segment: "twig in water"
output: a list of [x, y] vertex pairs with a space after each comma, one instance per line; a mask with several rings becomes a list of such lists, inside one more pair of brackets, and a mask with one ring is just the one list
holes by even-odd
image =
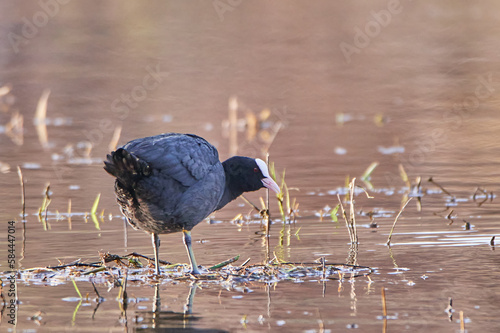
[[387, 330], [387, 311], [386, 302], [385, 289], [383, 286], [381, 289], [382, 304], [383, 310], [383, 319], [384, 321], [383, 332], [386, 332]]
[[470, 230], [471, 228], [470, 222], [469, 222], [465, 220], [463, 220], [464, 222], [464, 230]]
[[[146, 259], [149, 261], [155, 262], [153, 261], [156, 259], [148, 257], [144, 255], [134, 252], [131, 253], [126, 255], [125, 257], [138, 257]], [[159, 263], [166, 265], [170, 265], [173, 263], [163, 260], [162, 261], [160, 258]], [[108, 261], [111, 261], [116, 260], [114, 259], [110, 260]], [[108, 262], [107, 260], [106, 262]]]
[[349, 202], [350, 208], [349, 217], [348, 219], [347, 214], [344, 208], [341, 199], [338, 193], [337, 196], [342, 212], [349, 234], [351, 244], [357, 244], [358, 242], [357, 231], [356, 226], [354, 206], [354, 198], [355, 178], [353, 178], [349, 185]]
[[442, 186], [434, 181], [433, 178], [434, 177], [431, 177], [427, 180], [432, 183], [440, 189], [446, 194], [450, 196], [454, 199], [455, 197], [448, 191]]
[[91, 280], [92, 285], [97, 296], [99, 302], [103, 299], [99, 293], [93, 281]]
[[405, 208], [408, 204], [413, 198], [412, 197], [407, 200], [407, 201], [403, 206], [397, 215], [395, 219], [386, 243], [389, 247], [390, 244], [393, 232], [398, 219], [402, 213]]
[[248, 204], [254, 208], [257, 212], [261, 213], [261, 209], [260, 209], [254, 204], [250, 201], [243, 195], [239, 196]]
[[452, 215], [454, 211], [453, 209], [452, 209], [449, 214], [445, 217], [446, 219], [450, 220], [450, 221], [449, 225], [453, 224], [454, 220]]
[[417, 198], [417, 211], [420, 212], [421, 212], [422, 206], [422, 197], [421, 182], [421, 178], [419, 175], [416, 179], [416, 184], [414, 189], [414, 193]]
[[126, 291], [128, 279], [128, 269], [125, 270], [124, 284], [122, 284], [123, 287], [121, 295], [123, 300], [124, 306], [125, 310], [126, 309], [127, 301], [127, 291]]
[[355, 218], [354, 203], [354, 195], [355, 179], [357, 178], [353, 178], [349, 186], [350, 198], [349, 202], [350, 206], [350, 226], [352, 230], [352, 239], [351, 243], [353, 243], [357, 244], [358, 242], [357, 231]]
[[62, 269], [68, 267], [94, 267], [98, 268], [103, 267], [105, 266], [100, 265], [100, 262], [88, 263], [73, 262], [73, 263], [66, 264], [55, 266], [48, 266], [45, 268], [50, 269], [56, 270], [58, 269]]
[[21, 196], [22, 210], [22, 219], [24, 222], [25, 218], [25, 187], [24, 180], [23, 176], [22, 171], [19, 165], [17, 166], [17, 170], [20, 182], [22, 193], [21, 191], [22, 198]]
[[322, 270], [322, 277], [324, 281], [326, 278], [326, 267], [325, 263], [326, 263], [325, 257], [323, 257], [321, 258]]
[[463, 311], [460, 311], [459, 316], [460, 314], [460, 332], [462, 333], [466, 332], [465, 331], [464, 314]]
[[68, 199], [68, 210], [67, 214], [68, 216], [68, 220], [69, 230], [73, 229], [72, 228], [71, 213], [71, 206], [72, 204], [71, 199]]
[[447, 308], [446, 307], [445, 311], [448, 315], [448, 318], [450, 322], [453, 320], [453, 314], [452, 299], [453, 298], [449, 297], [449, 302]]
[[494, 247], [495, 243], [495, 237], [497, 236], [492, 236], [491, 240], [490, 241], [490, 246]]
[[244, 267], [245, 266], [250, 262], [251, 258], [249, 258], [243, 262], [240, 266], [240, 267]]
[[[486, 190], [479, 187], [478, 187], [473, 195], [473, 201], [477, 203], [478, 206], [478, 207], [482, 207], [480, 206], [487, 201], [489, 196]], [[477, 202], [476, 197], [479, 195], [477, 194], [481, 194], [485, 195], [484, 199], [478, 202]]]
[[385, 287], [382, 287], [381, 290], [382, 303], [383, 311], [383, 317], [386, 318], [387, 318], [387, 313], [386, 300], [385, 291]]

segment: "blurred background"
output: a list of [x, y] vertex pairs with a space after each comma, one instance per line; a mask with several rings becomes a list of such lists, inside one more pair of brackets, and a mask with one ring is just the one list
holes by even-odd
[[[322, 247], [336, 246], [342, 262], [347, 248], [346, 230], [331, 232], [318, 218], [337, 204], [337, 195], [347, 176], [359, 178], [372, 163], [378, 163], [370, 177], [373, 201], [359, 201], [360, 219], [366, 224], [371, 222], [361, 211], [389, 211], [388, 219], [381, 212], [378, 222], [386, 233], [400, 207], [402, 193], [409, 190], [399, 171], [402, 164], [412, 184], [417, 176], [438, 195], [443, 193], [426, 180], [431, 176], [463, 202], [454, 225], [442, 221], [450, 198], [424, 198], [423, 212], [410, 211], [412, 228], [423, 226], [453, 232], [463, 231], [462, 220], [481, 219], [486, 232], [495, 234], [498, 210], [493, 203], [482, 207], [479, 213], [471, 198], [477, 188], [485, 189], [480, 195], [497, 191], [499, 178], [500, 94], [500, 9], [497, 1], [335, 1], [256, 1], [226, 0], [200, 1], [92, 1], [44, 0], [36, 2], [1, 1], [0, 14], [0, 219], [20, 221], [21, 197], [17, 166], [23, 171], [26, 195], [26, 251], [20, 268], [57, 264], [57, 259], [95, 258], [98, 251], [150, 253], [149, 237], [138, 231], [123, 236], [124, 225], [113, 195], [113, 179], [102, 170], [102, 161], [108, 152], [132, 139], [168, 132], [195, 133], [217, 146], [222, 161], [234, 154], [265, 158], [267, 152], [279, 175], [286, 169], [286, 181], [299, 207], [306, 236], [286, 253], [285, 260], [314, 260], [312, 253], [336, 253]], [[234, 227], [199, 225], [192, 236], [212, 243], [194, 245], [201, 264], [220, 261], [247, 242], [242, 252], [252, 254], [258, 241], [251, 236], [259, 227], [250, 227], [239, 236], [234, 236]], [[366, 265], [390, 264], [393, 260], [373, 257], [374, 248], [384, 242], [368, 232], [364, 241], [371, 253], [360, 254]], [[186, 261], [179, 235], [165, 237], [162, 255]], [[211, 219], [227, 221], [240, 213], [248, 214], [252, 209], [242, 201], [236, 201]], [[87, 216], [98, 193], [101, 224], [98, 229]], [[48, 227], [37, 217], [49, 183]], [[432, 263], [436, 254], [429, 250], [420, 255]], [[263, 192], [247, 196], [257, 204]], [[278, 215], [275, 201], [270, 208]], [[487, 259], [498, 263], [497, 256]]]

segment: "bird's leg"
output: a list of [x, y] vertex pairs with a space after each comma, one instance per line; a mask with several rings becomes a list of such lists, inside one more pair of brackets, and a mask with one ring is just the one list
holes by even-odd
[[155, 273], [156, 275], [160, 275], [159, 258], [159, 252], [160, 240], [158, 234], [154, 233], [152, 233], [152, 242], [154, 250], [155, 264]]
[[187, 230], [183, 230], [183, 232], [184, 238], [183, 238], [186, 249], [187, 250], [191, 266], [191, 273], [194, 274], [200, 274], [194, 255], [191, 244], [191, 235], [190, 231]]

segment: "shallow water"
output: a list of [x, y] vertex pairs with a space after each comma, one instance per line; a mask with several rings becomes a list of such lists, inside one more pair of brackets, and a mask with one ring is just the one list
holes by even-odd
[[[17, 275], [16, 329], [39, 331], [151, 331], [169, 328], [189, 330], [333, 332], [354, 329], [365, 332], [386, 331], [460, 331], [459, 314], [462, 310], [467, 331], [497, 332], [500, 322], [497, 314], [500, 295], [497, 279], [500, 272], [498, 249], [489, 240], [498, 233], [499, 125], [499, 5], [495, 2], [390, 2], [350, 3], [314, 2], [158, 2], [153, 6], [115, 1], [53, 2], [36, 3], [1, 2], [0, 83], [12, 89], [0, 98], [1, 221], [0, 262], [3, 273], [8, 269], [8, 220], [15, 220], [15, 268], [21, 271], [76, 261], [98, 262], [100, 252], [124, 255], [133, 251], [152, 256], [149, 236], [125, 226], [113, 196], [113, 181], [101, 168], [116, 126], [122, 126], [120, 145], [134, 138], [171, 131], [196, 133], [217, 146], [222, 160], [234, 153], [260, 157], [267, 148], [279, 174], [286, 168], [286, 181], [299, 207], [297, 222], [282, 227], [275, 199], [270, 203], [274, 221], [271, 231], [270, 255], [285, 261], [310, 263], [325, 256], [328, 263], [345, 263], [349, 254], [349, 236], [341, 215], [333, 222], [329, 211], [338, 204], [337, 193], [344, 197], [346, 176], [354, 177], [374, 198], [368, 199], [362, 191], [356, 192], [355, 206], [359, 243], [356, 263], [373, 268], [371, 276], [324, 281], [320, 278], [289, 279], [272, 283], [231, 281], [224, 283], [161, 280], [157, 287], [162, 305], [155, 304], [154, 281], [129, 282], [126, 312], [117, 298], [119, 289], [96, 279], [96, 288], [105, 300], [96, 302], [94, 289], [86, 276], [74, 278], [85, 300], [81, 302], [70, 279], [60, 277], [40, 279]], [[263, 262], [267, 255], [259, 221], [246, 203], [239, 199], [193, 229], [194, 249], [199, 263], [205, 268], [239, 254], [239, 265], [249, 257], [251, 265]], [[174, 262], [188, 262], [180, 234], [162, 236], [161, 258]], [[228, 102], [236, 95], [240, 122], [237, 147], [230, 144], [228, 132]], [[421, 177], [421, 212], [415, 196], [399, 175], [401, 163], [414, 187], [416, 177]], [[16, 167], [20, 165], [25, 179], [27, 219], [21, 223], [21, 192]], [[37, 215], [48, 182], [51, 198], [45, 227]], [[45, 90], [50, 89], [46, 119], [35, 120], [37, 104]], [[407, 193], [414, 197], [397, 221], [390, 248], [384, 244]], [[378, 162], [368, 185], [359, 179], [374, 160]], [[88, 215], [97, 194], [101, 193], [96, 224]], [[1, 330], [15, 330], [9, 322], [9, 308], [3, 308]], [[261, 116], [254, 139], [244, 122]], [[23, 116], [22, 135], [15, 131], [16, 113]], [[385, 288], [387, 315], [384, 322], [380, 289]], [[191, 315], [184, 315], [187, 296], [192, 295]], [[8, 303], [11, 299], [5, 273], [3, 294]], [[266, 192], [246, 196], [256, 204]], [[230, 222], [239, 212], [245, 216], [242, 223]], [[445, 310], [452, 298], [452, 319]], [[71, 224], [66, 212], [71, 199]], [[378, 227], [370, 229], [371, 215]]]

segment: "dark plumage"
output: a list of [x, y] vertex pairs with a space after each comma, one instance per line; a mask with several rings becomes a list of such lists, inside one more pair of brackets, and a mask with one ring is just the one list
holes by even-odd
[[192, 273], [199, 273], [191, 246], [190, 230], [215, 210], [220, 209], [243, 193], [266, 187], [279, 193], [279, 186], [270, 178], [267, 167], [262, 160], [238, 156], [234, 156], [221, 163], [216, 149], [200, 136], [188, 134], [167, 133], [131, 141], [107, 156], [104, 169], [115, 178], [115, 193], [122, 212], [132, 226], [152, 234], [153, 245], [155, 252], [156, 273], [159, 274], [158, 253], [159, 241], [158, 234], [183, 231], [185, 244], [190, 260]]

